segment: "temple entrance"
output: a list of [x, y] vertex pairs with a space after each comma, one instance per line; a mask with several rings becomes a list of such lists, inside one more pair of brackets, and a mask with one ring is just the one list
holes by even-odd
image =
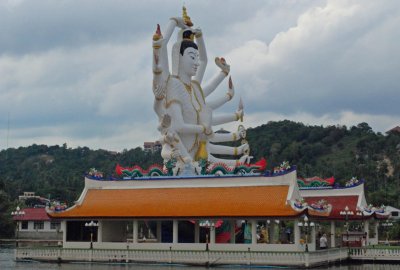
[[91, 240], [91, 233], [93, 233], [93, 241], [97, 241], [97, 227], [95, 228], [91, 228], [84, 225], [89, 222], [91, 221], [67, 221], [66, 224], [66, 239], [67, 241], [76, 242], [90, 242]]

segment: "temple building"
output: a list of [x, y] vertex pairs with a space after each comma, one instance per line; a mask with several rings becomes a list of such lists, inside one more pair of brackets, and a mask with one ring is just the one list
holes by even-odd
[[60, 220], [52, 220], [47, 214], [45, 208], [24, 208], [17, 214], [13, 215], [13, 219], [17, 224], [17, 232], [19, 241], [28, 240], [38, 240], [42, 241], [53, 240], [62, 240], [62, 233], [60, 230]]
[[[257, 175], [241, 176], [207, 176], [187, 178], [146, 178], [116, 181], [107, 181], [86, 177], [84, 191], [74, 206], [62, 212], [54, 212], [49, 214], [52, 218], [62, 220], [64, 247], [89, 247], [90, 235], [94, 231], [92, 239], [94, 248], [127, 248], [150, 249], [159, 248], [179, 250], [191, 249], [204, 250], [205, 248], [214, 249], [226, 248], [242, 250], [273, 250], [282, 249], [294, 251], [301, 250], [299, 227], [295, 221], [306, 210], [293, 207], [293, 201], [300, 199], [296, 178], [296, 170], [274, 176]], [[282, 238], [282, 226], [293, 233]], [[93, 229], [86, 225], [93, 220], [98, 225]]]
[[[60, 220], [63, 233], [63, 247], [68, 248], [97, 248], [132, 249], [213, 250], [304, 251], [306, 247], [310, 251], [317, 249], [318, 231], [329, 232], [331, 247], [347, 245], [359, 246], [377, 244], [377, 220], [387, 218], [388, 214], [382, 209], [369, 209], [365, 199], [363, 182], [342, 188], [330, 186], [311, 188], [299, 184], [294, 167], [286, 171], [243, 176], [233, 175], [218, 176], [210, 175], [195, 177], [149, 177], [145, 176], [122, 180], [108, 180], [89, 176], [85, 177], [85, 188], [75, 205], [65, 211], [48, 213], [52, 219]], [[363, 229], [355, 231], [348, 226], [350, 221], [359, 222]], [[304, 216], [309, 219], [308, 228], [303, 227]]]
[[344, 187], [334, 186], [333, 178], [327, 180], [313, 178], [313, 187], [305, 185], [303, 181], [299, 180], [300, 189], [300, 193], [306, 204], [310, 206], [309, 214], [313, 216], [313, 209], [318, 209], [329, 206], [333, 207], [327, 216], [317, 218], [317, 222], [326, 226], [319, 226], [328, 236], [330, 240], [329, 247], [346, 246], [361, 246], [374, 245], [378, 244], [378, 221], [390, 217], [390, 212], [384, 207], [374, 207], [367, 204], [365, 193], [364, 181], [353, 178], [348, 181]]

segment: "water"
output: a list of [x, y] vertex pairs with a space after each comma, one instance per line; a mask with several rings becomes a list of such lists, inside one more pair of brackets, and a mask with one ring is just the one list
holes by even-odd
[[[79, 263], [65, 263], [61, 264], [51, 263], [29, 262], [14, 262], [14, 247], [10, 246], [0, 245], [0, 270], [15, 270], [13, 269], [22, 270], [199, 270], [216, 269], [227, 270], [231, 269], [240, 270], [249, 269], [251, 268], [230, 266], [225, 267], [211, 268], [177, 265], [173, 266], [168, 265], [136, 264], [101, 264]], [[345, 265], [316, 268], [312, 269], [349, 270], [396, 270], [400, 269], [400, 265], [392, 264], [360, 264], [358, 265]], [[262, 267], [256, 268], [252, 268], [253, 269], [285, 269], [283, 268]]]

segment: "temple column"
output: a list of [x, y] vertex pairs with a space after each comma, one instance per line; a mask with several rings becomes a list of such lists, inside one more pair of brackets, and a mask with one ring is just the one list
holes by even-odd
[[298, 222], [300, 222], [296, 219], [295, 221], [294, 219], [294, 239], [295, 245], [300, 246], [300, 240], [301, 236], [300, 227], [298, 226]]
[[65, 220], [64, 219], [61, 223], [61, 229], [63, 233], [63, 244], [65, 244], [67, 239], [67, 221]]
[[[216, 232], [215, 227], [216, 226], [212, 226], [210, 229], [210, 244], [215, 244], [215, 239], [216, 237], [215, 230]], [[214, 219], [212, 222], [215, 224], [215, 223]]]
[[103, 222], [100, 220], [98, 220], [97, 236], [97, 242], [103, 242], [102, 238], [103, 230]]
[[196, 220], [194, 226], [194, 241], [195, 243], [199, 243], [200, 241], [200, 231], [199, 220]]
[[230, 242], [231, 244], [235, 244], [235, 236], [236, 238], [235, 230], [235, 226], [236, 222], [237, 221], [233, 220], [228, 221], [230, 222]]
[[367, 219], [364, 223], [364, 227], [363, 229], [365, 236], [365, 246], [367, 246], [369, 242], [369, 222]]
[[313, 248], [314, 252], [317, 249], [316, 244], [316, 226], [313, 226], [310, 228], [311, 232], [311, 243], [310, 243]]
[[178, 220], [175, 220], [174, 218], [173, 223], [173, 244], [177, 244], [178, 242]]
[[253, 244], [257, 244], [257, 221], [255, 220], [251, 220], [251, 243]]
[[156, 224], [157, 227], [156, 228], [157, 240], [160, 244], [162, 241], [162, 223], [159, 219]]
[[271, 244], [275, 244], [277, 239], [276, 232], [276, 225], [275, 220], [272, 220], [270, 224], [270, 242]]
[[138, 220], [134, 219], [136, 220], [133, 220], [133, 232], [132, 239], [133, 243], [138, 243]]
[[336, 246], [335, 239], [335, 221], [331, 221], [330, 224], [330, 236], [331, 234], [330, 243], [331, 241], [330, 245], [332, 249], [333, 248]]

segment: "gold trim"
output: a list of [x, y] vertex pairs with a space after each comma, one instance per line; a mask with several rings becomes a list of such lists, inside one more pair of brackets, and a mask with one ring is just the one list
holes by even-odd
[[186, 8], [184, 5], [182, 8], [182, 17], [185, 24], [190, 27], [194, 25], [193, 24], [190, 18], [187, 14]]
[[202, 123], [201, 125], [203, 129], [202, 133], [206, 134], [206, 128]]
[[210, 135], [214, 132], [212, 131], [209, 132], [211, 133], [205, 133], [205, 135], [209, 136]]
[[185, 162], [181, 155], [179, 155], [178, 158], [182, 163], [186, 163]]
[[233, 141], [236, 141], [237, 140], [237, 136], [236, 133], [232, 133], [233, 139]]
[[235, 113], [236, 117], [236, 121], [238, 121], [240, 118], [240, 114], [236, 112]]
[[234, 147], [234, 155], [237, 156], [238, 155], [238, 151], [237, 147]]
[[199, 143], [198, 140], [198, 133], [197, 135], [196, 133], [194, 142], [192, 146], [189, 150], [188, 152], [191, 152], [195, 149], [196, 145], [197, 147]]
[[156, 100], [163, 100], [165, 96], [163, 95], [159, 97], [155, 97]]
[[159, 71], [155, 70], [157, 71], [153, 70], [153, 74], [158, 75], [162, 73], [162, 70]]
[[199, 105], [199, 109], [197, 110], [194, 105], [195, 104], [192, 104], [195, 109], [198, 113], [202, 110], [202, 104], [200, 102], [199, 98], [197, 96], [196, 91], [193, 91], [193, 94], [196, 100], [198, 105]]
[[192, 80], [192, 83], [197, 85], [202, 96], [203, 100], [204, 104], [205, 102], [205, 98], [203, 90], [199, 82], [195, 80]]
[[156, 49], [160, 49], [161, 47], [161, 45], [153, 45], [153, 48]]
[[[191, 81], [190, 85], [187, 84], [181, 80], [179, 76], [173, 75], [173, 77], [177, 79], [182, 83], [189, 94], [190, 95], [190, 99], [192, 106], [195, 110], [197, 113], [197, 121], [199, 124], [199, 113], [202, 109], [202, 104], [199, 99], [196, 93], [196, 89], [192, 87], [192, 82], [196, 82], [195, 81]], [[194, 105], [192, 93], [192, 91], [198, 105], [198, 108]], [[204, 101], [204, 96], [201, 90], [201, 85], [199, 90], [202, 95]]]
[[166, 103], [166, 108], [169, 108], [171, 104], [172, 105], [174, 103], [176, 103], [180, 105], [181, 107], [182, 105], [182, 104], [179, 100], [173, 99], [169, 101]]
[[175, 75], [172, 75], [172, 77], [178, 79], [184, 86], [186, 90], [190, 93], [191, 93], [192, 88], [191, 81], [190, 84], [188, 84], [182, 81], [180, 77]]

